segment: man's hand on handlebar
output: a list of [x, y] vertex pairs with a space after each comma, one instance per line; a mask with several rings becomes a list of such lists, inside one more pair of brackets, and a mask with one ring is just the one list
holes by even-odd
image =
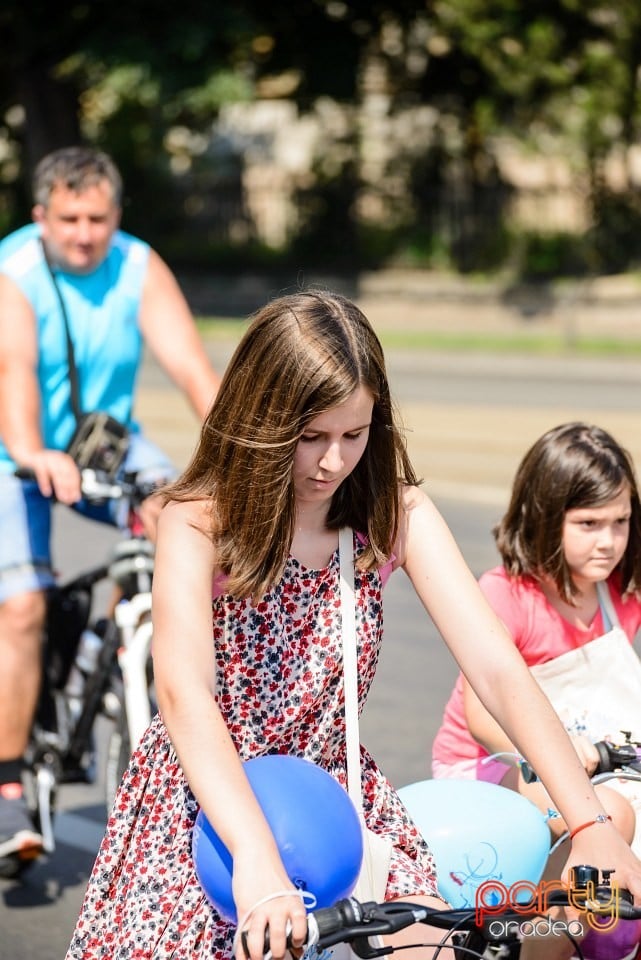
[[81, 498], [81, 477], [77, 466], [72, 458], [66, 452], [48, 449], [41, 449], [21, 458], [17, 475], [22, 472], [32, 474], [43, 496], [48, 497], [54, 496], [58, 502], [68, 505], [78, 502]]

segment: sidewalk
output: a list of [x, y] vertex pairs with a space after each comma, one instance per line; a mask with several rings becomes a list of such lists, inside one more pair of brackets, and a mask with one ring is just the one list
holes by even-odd
[[502, 279], [471, 279], [421, 270], [382, 270], [348, 278], [327, 276], [308, 271], [295, 276], [278, 278], [256, 275], [237, 277], [180, 277], [193, 309], [200, 316], [247, 316], [272, 297], [314, 285], [335, 290], [357, 301], [377, 329], [418, 329], [447, 332], [531, 334], [553, 329], [561, 330], [570, 338], [583, 335], [625, 337], [641, 342], [641, 277], [626, 275], [583, 279], [550, 284], [511, 286]]

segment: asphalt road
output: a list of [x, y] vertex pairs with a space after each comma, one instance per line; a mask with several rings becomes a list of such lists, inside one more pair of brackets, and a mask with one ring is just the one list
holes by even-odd
[[[543, 430], [570, 418], [590, 419], [610, 429], [640, 459], [639, 414], [641, 403], [641, 371], [635, 363], [579, 364], [469, 358], [389, 352], [390, 379], [408, 429], [408, 446], [429, 490], [448, 521], [472, 570], [476, 575], [496, 561], [490, 530], [505, 503], [512, 472], [526, 448]], [[385, 607], [386, 640], [377, 677], [362, 723], [362, 738], [393, 782], [399, 786], [429, 776], [429, 747], [456, 672], [452, 658], [414, 595], [402, 571], [387, 584]], [[63, 960], [104, 823], [101, 782], [89, 787], [73, 785], [62, 789], [57, 827], [58, 845], [55, 855], [36, 864], [20, 884], [0, 880], [0, 960]], [[185, 462], [197, 434], [194, 419], [151, 363], [145, 366], [139, 409], [150, 434], [162, 442], [180, 464]], [[58, 567], [69, 576], [85, 563], [89, 552], [97, 558], [113, 543], [114, 534], [58, 511], [55, 534]], [[222, 367], [231, 346], [211, 343], [212, 353]]]

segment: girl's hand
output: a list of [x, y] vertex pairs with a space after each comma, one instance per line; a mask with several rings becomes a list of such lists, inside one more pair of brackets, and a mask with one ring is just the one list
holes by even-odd
[[599, 755], [597, 750], [592, 741], [584, 735], [570, 735], [571, 741], [588, 775], [592, 776], [598, 766], [599, 760]]
[[597, 823], [579, 832], [572, 841], [571, 851], [561, 878], [567, 883], [569, 867], [584, 864], [588, 864], [603, 870], [613, 871], [610, 881], [613, 889], [613, 908], [616, 909], [617, 896], [615, 892], [619, 889], [628, 889], [632, 895], [636, 906], [641, 906], [641, 861], [635, 856], [630, 847], [611, 822]]
[[264, 953], [265, 931], [269, 928], [269, 948], [274, 960], [282, 960], [288, 948], [287, 941], [288, 934], [294, 951], [304, 945], [307, 935], [306, 909], [302, 898], [287, 876], [280, 862], [276, 865], [254, 854], [245, 859], [240, 855], [235, 855], [232, 886], [239, 922], [235, 943], [235, 953], [237, 960], [247, 960], [240, 934], [246, 932], [247, 947], [251, 960], [262, 960]]

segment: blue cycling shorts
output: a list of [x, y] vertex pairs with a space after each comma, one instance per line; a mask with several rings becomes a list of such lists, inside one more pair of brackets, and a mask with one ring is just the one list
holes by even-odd
[[[42, 496], [35, 481], [19, 479], [11, 474], [0, 474], [0, 603], [19, 594], [46, 589], [55, 584], [51, 558], [51, 518], [52, 500]], [[131, 433], [129, 448], [120, 472], [141, 470], [161, 480], [169, 480], [177, 475], [176, 468], [162, 451], [140, 433]], [[119, 527], [126, 526], [126, 518], [117, 500], [98, 505], [82, 500], [71, 507], [77, 512], [93, 520]]]

